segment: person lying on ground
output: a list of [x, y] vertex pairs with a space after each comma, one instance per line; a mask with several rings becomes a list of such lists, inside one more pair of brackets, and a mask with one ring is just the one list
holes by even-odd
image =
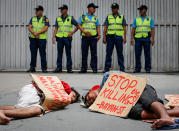
[[[159, 98], [158, 98], [156, 90], [150, 85], [147, 84], [137, 103], [132, 108], [128, 115], [129, 118], [136, 119], [157, 119], [151, 126], [151, 128], [159, 128], [163, 126], [167, 126], [175, 124], [175, 122], [170, 118], [173, 117], [179, 117], [179, 107], [173, 107], [172, 109], [168, 110], [164, 107], [164, 105], [163, 101]], [[110, 74], [110, 72], [106, 72], [104, 75], [101, 85], [97, 85], [88, 91], [86, 95], [82, 96], [82, 99], [85, 105], [88, 107], [93, 104], [103, 86], [108, 78]], [[114, 72], [121, 73], [118, 71], [112, 71]]]
[[[11, 120], [11, 118], [18, 118], [16, 119], [31, 117], [37, 116], [45, 113], [45, 111], [42, 106], [45, 96], [44, 95], [37, 87], [34, 83], [33, 81], [32, 83], [23, 87], [20, 91], [18, 95], [18, 97], [17, 104], [13, 106], [0, 106], [0, 124], [8, 124]], [[71, 103], [74, 103], [78, 101], [80, 97], [80, 95], [75, 89], [70, 87], [68, 84], [63, 81], [61, 81], [66, 93], [71, 97]], [[65, 104], [62, 108], [66, 106]]]

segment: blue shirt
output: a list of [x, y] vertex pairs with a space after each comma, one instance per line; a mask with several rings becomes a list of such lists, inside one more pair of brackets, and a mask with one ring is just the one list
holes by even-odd
[[[96, 16], [93, 14], [94, 15], [89, 15], [87, 12], [86, 15], [91, 22], [93, 16]], [[80, 24], [84, 23], [82, 22], [82, 18], [81, 15], [78, 21], [79, 25]], [[99, 19], [97, 17], [96, 26], [100, 26], [99, 21]]]
[[[75, 20], [73, 16], [72, 15], [71, 23], [76, 26], [78, 25], [77, 21]], [[61, 14], [62, 21], [64, 22], [69, 15], [68, 15], [65, 17], [64, 18]], [[58, 23], [56, 18], [55, 27], [58, 27]]]
[[[153, 28], [155, 27], [153, 19], [151, 17], [151, 20], [150, 27]], [[133, 28], [136, 28], [136, 18], [135, 18], [132, 25]], [[143, 22], [144, 22], [145, 18], [149, 18], [148, 17], [147, 15], [144, 19], [142, 16], [140, 16]]]
[[[45, 16], [44, 17], [43, 21], [45, 22], [45, 26], [49, 26], [48, 27], [50, 26], [48, 18]], [[32, 25], [32, 20], [33, 16], [30, 20], [29, 24]], [[39, 21], [41, 17], [39, 19], [37, 16], [37, 21]]]
[[[122, 25], [124, 26], [128, 25], [126, 23], [125, 17], [123, 17]], [[108, 16], [107, 16], [105, 21], [104, 24], [105, 25], [109, 25], [108, 20]], [[117, 16], [114, 16], [115, 20], [117, 17], [118, 16], [120, 16], [119, 12]]]

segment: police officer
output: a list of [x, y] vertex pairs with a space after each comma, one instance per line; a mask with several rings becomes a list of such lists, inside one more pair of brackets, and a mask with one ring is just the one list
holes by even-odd
[[105, 72], [109, 71], [111, 67], [111, 63], [112, 59], [111, 59], [113, 51], [114, 45], [115, 45], [117, 53], [118, 59], [118, 63], [120, 67], [120, 70], [124, 72], [125, 70], [124, 64], [123, 49], [123, 44], [127, 43], [126, 42], [126, 21], [124, 15], [119, 13], [118, 11], [119, 9], [119, 5], [116, 3], [111, 4], [112, 14], [108, 15], [104, 23], [103, 40], [104, 45], [107, 41], [106, 50], [106, 56], [104, 72]]
[[57, 67], [54, 71], [54, 73], [61, 72], [62, 72], [62, 65], [63, 49], [65, 45], [66, 56], [67, 58], [67, 65], [66, 63], [67, 72], [69, 73], [73, 73], [72, 68], [71, 48], [72, 36], [78, 29], [77, 27], [73, 30], [73, 25], [77, 26], [78, 25], [77, 21], [74, 18], [74, 17], [67, 14], [68, 10], [68, 6], [66, 5], [61, 6], [63, 7], [57, 8], [61, 10], [61, 16], [57, 17], [55, 25], [55, 29], [53, 35], [53, 44], [55, 44], [55, 38], [56, 36], [57, 46], [58, 55], [57, 62]]
[[30, 69], [26, 72], [35, 72], [36, 63], [38, 48], [40, 53], [41, 59], [41, 66], [42, 72], [46, 73], [47, 71], [46, 51], [47, 33], [47, 32], [49, 25], [49, 21], [47, 17], [45, 16], [43, 16], [43, 7], [39, 5], [36, 9], [35, 7], [36, 12], [36, 16], [32, 17], [29, 24], [28, 29], [30, 33], [29, 40], [30, 40], [30, 44], [31, 58]]
[[78, 22], [79, 24], [79, 29], [81, 30], [82, 40], [81, 48], [82, 50], [82, 64], [81, 71], [78, 73], [86, 73], [87, 71], [88, 66], [87, 65], [88, 50], [90, 46], [91, 56], [91, 64], [90, 64], [93, 71], [93, 73], [97, 73], [97, 42], [100, 38], [100, 28], [99, 19], [94, 14], [96, 10], [97, 7], [98, 9], [98, 6], [93, 3], [91, 3], [87, 6], [88, 10], [88, 13], [81, 15]]
[[[136, 65], [134, 73], [137, 73], [141, 71], [141, 57], [142, 47], [144, 47], [145, 63], [145, 69], [147, 73], [150, 73], [151, 67], [150, 49], [150, 43], [153, 47], [154, 43], [154, 28], [155, 28], [153, 19], [149, 16], [146, 15], [148, 9], [146, 5], [142, 5], [138, 8], [140, 15], [141, 16], [136, 17], [134, 20], [132, 27], [131, 38], [131, 44], [134, 45], [134, 37], [135, 39], [135, 55]], [[152, 37], [152, 38], [150, 41], [150, 37]]]

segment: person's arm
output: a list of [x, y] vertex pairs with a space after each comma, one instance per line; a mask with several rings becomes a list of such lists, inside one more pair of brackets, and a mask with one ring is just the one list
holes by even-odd
[[91, 34], [83, 29], [81, 24], [78, 24], [78, 29], [80, 29], [80, 31], [84, 33], [87, 37], [91, 37]]
[[100, 33], [100, 26], [96, 26], [96, 28], [98, 36], [96, 37], [97, 41], [99, 40], [101, 36]]
[[52, 43], [55, 44], [55, 39], [58, 29], [58, 27], [55, 27], [53, 34]]
[[106, 35], [108, 27], [108, 25], [104, 25], [103, 36], [103, 42], [105, 45], [107, 41], [106, 40]]
[[134, 45], [134, 37], [136, 28], [132, 28], [131, 37], [131, 45]]
[[40, 31], [35, 33], [40, 34], [41, 34], [47, 31], [48, 30], [48, 26], [46, 26]]
[[126, 26], [123, 26], [124, 31], [124, 35], [123, 42], [125, 44], [127, 40], [126, 39]]
[[154, 44], [154, 40], [155, 32], [155, 28], [152, 28], [151, 31], [151, 37], [152, 35], [151, 43], [153, 47]]
[[68, 34], [68, 37], [72, 37], [72, 35], [78, 30], [78, 26], [77, 28], [78, 24], [74, 17], [72, 15], [72, 18], [71, 23], [76, 26], [73, 31]]

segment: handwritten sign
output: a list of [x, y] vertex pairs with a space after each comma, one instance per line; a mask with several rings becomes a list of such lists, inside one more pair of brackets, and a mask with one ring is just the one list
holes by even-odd
[[67, 106], [71, 101], [71, 100], [70, 96], [66, 93], [63, 86], [61, 82], [58, 78], [59, 77], [53, 76], [40, 76], [33, 74], [31, 74], [32, 77], [34, 81], [40, 90], [44, 93], [45, 97], [45, 99], [42, 105], [43, 108], [47, 111], [56, 110], [63, 107]]
[[99, 94], [95, 101], [89, 108], [92, 111], [97, 111], [106, 114], [118, 116], [123, 117], [127, 117], [127, 116], [131, 109], [136, 103], [140, 97], [146, 85], [147, 81], [147, 79], [138, 77], [125, 73], [120, 74], [113, 72], [111, 72], [109, 77]]
[[165, 106], [167, 109], [170, 109], [170, 107], [177, 106], [179, 106], [179, 94], [167, 94], [166, 96], [165, 94], [165, 99], [169, 101]]

